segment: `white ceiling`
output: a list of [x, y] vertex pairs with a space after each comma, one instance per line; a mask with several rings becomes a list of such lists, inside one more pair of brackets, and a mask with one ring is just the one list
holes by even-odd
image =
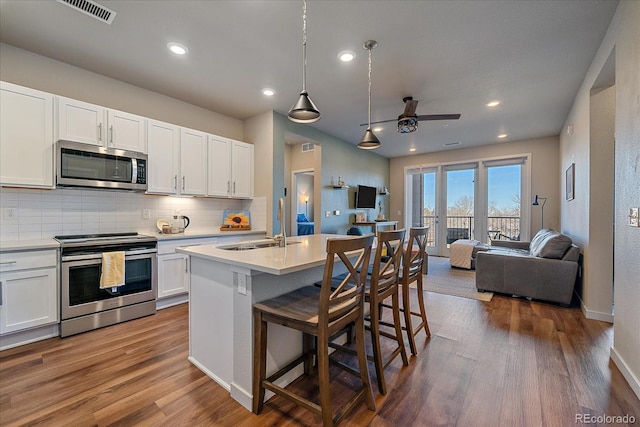
[[[392, 122], [377, 134], [383, 145], [377, 152], [385, 157], [407, 156], [412, 145], [416, 154], [444, 150], [446, 143], [461, 141], [457, 148], [500, 142], [496, 135], [508, 133], [507, 142], [559, 134], [570, 107], [619, 2], [610, 0], [552, 1], [332, 1], [308, 0], [307, 88], [323, 117], [312, 126], [357, 145], [365, 129], [359, 125], [367, 121], [367, 51], [361, 47], [367, 39], [375, 39], [379, 46], [373, 50], [372, 121], [396, 118], [403, 110], [402, 97], [411, 95], [419, 101], [417, 114], [461, 113], [461, 120], [442, 122], [421, 122], [416, 133], [398, 135]], [[110, 26], [54, 1], [2, 0], [0, 4], [0, 41], [242, 120], [272, 109], [285, 115], [297, 98], [302, 86], [302, 1], [98, 1], [118, 14]], [[190, 48], [187, 57], [177, 57], [167, 51], [167, 42], [177, 41]], [[351, 64], [337, 61], [339, 51], [353, 49], [358, 55]], [[265, 86], [277, 90], [276, 96], [267, 99], [260, 92]], [[484, 105], [494, 98], [503, 102], [492, 110]]]

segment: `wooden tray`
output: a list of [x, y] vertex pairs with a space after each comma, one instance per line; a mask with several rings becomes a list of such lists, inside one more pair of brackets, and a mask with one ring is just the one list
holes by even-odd
[[246, 231], [251, 230], [251, 226], [233, 225], [223, 225], [221, 226], [220, 227], [220, 231]]

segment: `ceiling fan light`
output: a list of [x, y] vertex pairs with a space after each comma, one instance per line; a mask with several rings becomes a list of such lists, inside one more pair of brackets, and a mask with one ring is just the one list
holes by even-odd
[[398, 120], [397, 129], [399, 133], [410, 133], [416, 131], [418, 127], [418, 121], [416, 117], [408, 117], [410, 118], [405, 118]]
[[381, 146], [380, 142], [376, 136], [371, 129], [372, 128], [367, 128], [361, 140], [358, 145], [358, 148], [370, 150], [379, 148]]
[[300, 96], [294, 106], [289, 110], [288, 116], [291, 121], [298, 123], [312, 123], [317, 122], [320, 118], [320, 112], [309, 97], [307, 91], [303, 90], [300, 94]]

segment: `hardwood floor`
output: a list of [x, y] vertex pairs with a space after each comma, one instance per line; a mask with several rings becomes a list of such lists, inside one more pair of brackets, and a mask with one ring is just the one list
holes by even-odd
[[[478, 426], [566, 426], [575, 424], [576, 414], [607, 415], [631, 415], [640, 423], [640, 402], [609, 358], [613, 329], [610, 324], [585, 319], [578, 308], [566, 308], [496, 295], [490, 303], [431, 293], [427, 293], [425, 299], [432, 337], [426, 341], [423, 332], [418, 337], [418, 355], [404, 368], [398, 358], [385, 372], [388, 394], [380, 397], [372, 380], [378, 411], [370, 412], [361, 404], [342, 424], [348, 426], [420, 426], [443, 425]], [[187, 361], [188, 347], [188, 306], [184, 304], [160, 311], [153, 316], [63, 339], [55, 338], [0, 352], [0, 425], [87, 426], [254, 426], [275, 425], [282, 426], [319, 425], [320, 418], [277, 397], [268, 402], [260, 416], [250, 413], [229, 397], [228, 393]], [[331, 385], [338, 400], [348, 392], [351, 377], [341, 374]], [[312, 381], [302, 380], [290, 386], [313, 395]]]

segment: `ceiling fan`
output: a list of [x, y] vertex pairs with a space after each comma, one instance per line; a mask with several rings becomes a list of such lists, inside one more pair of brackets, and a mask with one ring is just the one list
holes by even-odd
[[[417, 107], [418, 101], [413, 99], [413, 97], [409, 96], [402, 99], [405, 104], [405, 108], [403, 113], [396, 119], [392, 119], [373, 122], [370, 124], [376, 124], [397, 121], [397, 128], [399, 133], [410, 133], [417, 130], [419, 121], [455, 120], [461, 118], [461, 114], [442, 114], [420, 115], [416, 115], [415, 112]], [[365, 124], [361, 124], [361, 126], [367, 125], [366, 122]]]

